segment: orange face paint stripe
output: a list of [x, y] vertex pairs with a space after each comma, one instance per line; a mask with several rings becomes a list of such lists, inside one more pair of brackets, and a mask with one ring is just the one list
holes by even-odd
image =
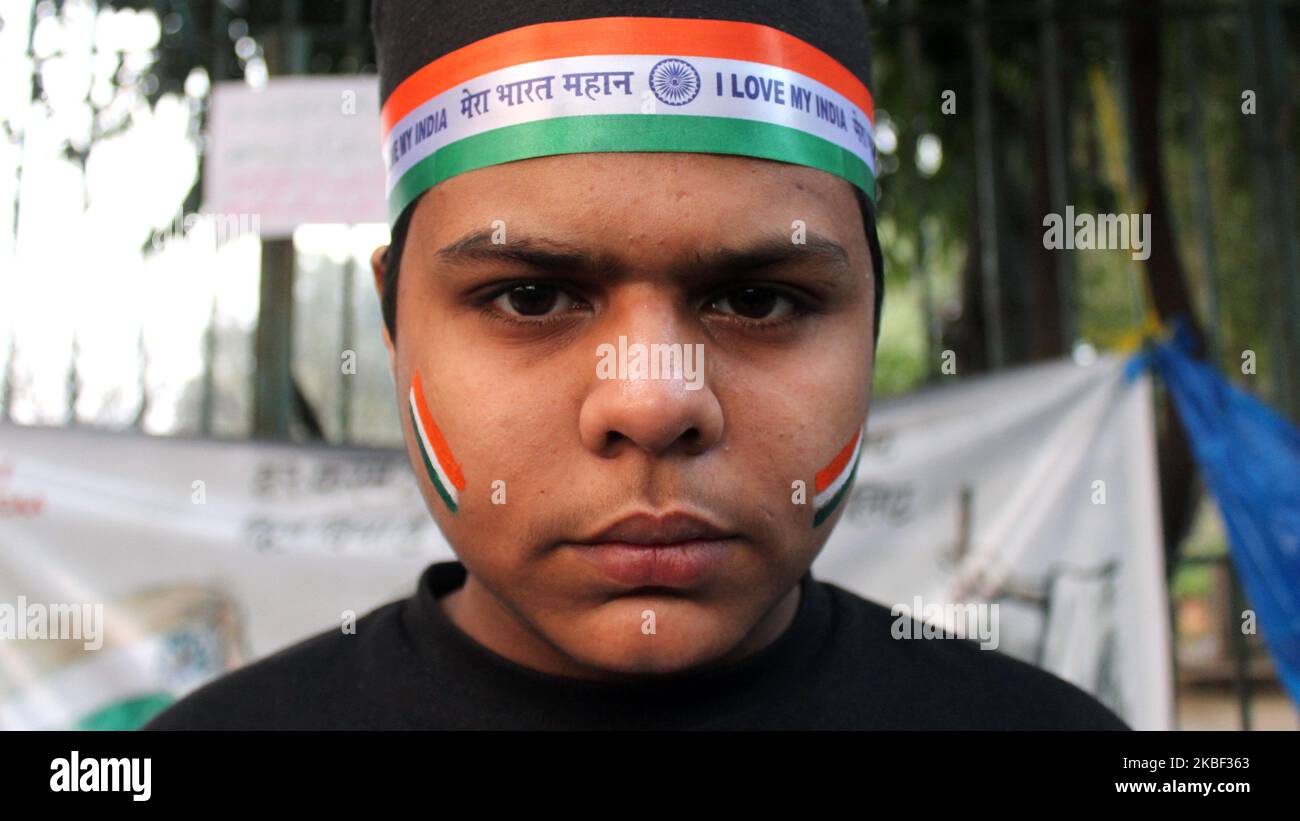
[[466, 484], [461, 468], [454, 458], [450, 449], [442, 433], [433, 420], [428, 408], [423, 387], [418, 372], [413, 373], [412, 382], [419, 419], [439, 463], [453, 485], [458, 490], [464, 490]]
[[815, 484], [816, 492], [820, 493], [827, 489], [842, 472], [853, 455], [858, 440], [862, 434], [861, 428], [852, 439], [836, 456], [829, 464], [815, 475]]

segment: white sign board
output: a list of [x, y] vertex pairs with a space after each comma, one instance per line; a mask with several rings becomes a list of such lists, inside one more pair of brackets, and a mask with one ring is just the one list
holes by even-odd
[[382, 159], [377, 77], [373, 75], [272, 78], [266, 86], [257, 89], [239, 81], [219, 83], [213, 88], [204, 171], [203, 213], [241, 219], [242, 225], [254, 218], [263, 238], [288, 238], [297, 226], [307, 223], [387, 223], [384, 166]]

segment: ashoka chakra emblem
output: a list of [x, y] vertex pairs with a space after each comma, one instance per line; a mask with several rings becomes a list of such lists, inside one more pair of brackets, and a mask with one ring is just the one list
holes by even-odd
[[650, 70], [649, 77], [650, 87], [657, 98], [668, 105], [679, 106], [688, 103], [696, 97], [701, 87], [700, 76], [694, 67], [681, 59], [669, 58], [659, 62]]

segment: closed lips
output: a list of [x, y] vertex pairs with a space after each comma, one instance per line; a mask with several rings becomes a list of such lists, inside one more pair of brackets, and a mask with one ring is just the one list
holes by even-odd
[[722, 529], [694, 516], [678, 513], [658, 517], [648, 514], [639, 514], [627, 517], [591, 537], [577, 542], [581, 544], [623, 543], [648, 546], [673, 544], [697, 541], [712, 541], [735, 538], [737, 534]]

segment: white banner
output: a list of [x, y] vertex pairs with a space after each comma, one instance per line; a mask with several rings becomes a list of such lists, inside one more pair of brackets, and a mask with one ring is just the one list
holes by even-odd
[[[0, 728], [131, 727], [215, 674], [342, 623], [347, 610], [359, 616], [387, 601], [409, 595], [423, 566], [453, 554], [427, 515], [403, 452], [155, 438], [83, 430], [0, 426]], [[1085, 367], [1056, 363], [958, 383], [875, 407], [853, 495], [813, 573], [884, 604], [997, 602], [1000, 651], [1033, 661], [1097, 694], [1135, 727], [1171, 726], [1170, 647], [1158, 521], [1149, 386], [1122, 384], [1117, 361]]]
[[864, 455], [847, 508], [814, 568], [814, 574], [888, 606], [905, 605], [915, 613], [918, 596], [925, 611], [961, 603], [998, 604], [998, 650], [1041, 666], [1091, 692], [1137, 729], [1168, 729], [1173, 726], [1171, 649], [1149, 382], [1124, 383], [1121, 359], [1107, 358], [1086, 368], [1069, 362], [1045, 364], [962, 381], [879, 404], [869, 417]]

